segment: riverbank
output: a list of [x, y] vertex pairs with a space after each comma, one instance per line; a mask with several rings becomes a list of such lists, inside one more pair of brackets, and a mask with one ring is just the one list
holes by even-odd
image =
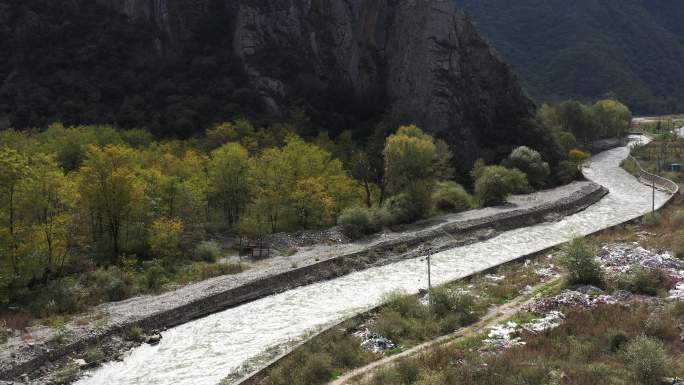
[[[333, 279], [295, 288], [282, 293], [246, 303], [171, 329], [163, 333], [164, 338], [158, 346], [146, 345], [133, 350], [120, 362], [111, 362], [87, 374], [78, 384], [84, 385], [115, 384], [122, 385], [148, 383], [163, 384], [192, 383], [198, 385], [215, 385], [228, 375], [259, 369], [284, 347], [383, 303], [386, 294], [399, 290], [411, 294], [427, 287], [427, 283], [424, 258], [412, 258], [385, 265], [372, 267]], [[611, 193], [600, 201], [577, 213], [560, 219], [500, 233], [488, 239], [433, 254], [431, 260], [433, 285], [455, 281], [561, 244], [579, 236], [590, 234], [637, 218], [650, 211], [653, 195], [650, 187], [644, 185], [620, 168], [620, 162], [629, 155], [629, 149], [622, 147], [597, 155], [584, 171], [586, 177], [609, 188]], [[671, 199], [670, 195], [656, 191], [655, 198], [656, 208], [660, 207]]]
[[117, 359], [122, 352], [135, 345], [136, 341], [126, 341], [125, 337], [133, 326], [140, 326], [147, 334], [183, 323], [234, 306], [295, 287], [333, 278], [358, 270], [417, 256], [422, 251], [415, 248], [431, 240], [433, 251], [439, 251], [489, 238], [499, 231], [504, 231], [562, 217], [584, 209], [602, 198], [607, 192], [603, 187], [589, 182], [578, 182], [570, 185], [525, 196], [514, 197], [506, 207], [490, 208], [441, 217], [409, 226], [399, 232], [382, 234], [352, 244], [338, 245], [317, 245], [301, 250], [293, 255], [274, 258], [247, 272], [232, 276], [215, 278], [160, 295], [140, 297], [100, 306], [94, 312], [79, 317], [59, 330], [43, 327], [31, 330], [28, 339], [25, 335], [12, 338], [4, 345], [0, 357], [0, 379], [16, 380], [24, 376], [31, 378], [47, 378], [61, 367], [70, 365], [72, 358], [95, 346], [102, 352], [103, 360]]
[[[684, 306], [681, 242], [681, 222], [683, 203], [680, 198], [660, 213], [660, 222], [638, 221], [602, 232], [587, 241], [595, 245], [596, 255], [605, 275], [602, 287], [580, 286], [559, 287], [551, 293], [545, 291], [522, 305], [516, 304], [514, 314], [498, 320], [498, 325], [486, 324], [486, 331], [479, 327], [465, 328], [445, 338], [441, 338], [397, 356], [389, 355], [380, 360], [340, 376], [328, 385], [363, 384], [367, 385], [384, 384], [383, 379], [391, 378], [408, 365], [414, 368], [413, 373], [420, 378], [452, 372], [450, 383], [475, 385], [488, 382], [488, 378], [504, 375], [524, 380], [527, 376], [558, 374], [573, 384], [620, 383], [637, 383], [631, 377], [635, 368], [621, 361], [627, 342], [646, 336], [665, 345], [662, 372], [655, 373], [654, 383], [684, 384], [680, 335], [684, 329], [682, 310]], [[502, 366], [491, 364], [497, 360], [512, 370], [502, 373]], [[567, 349], [568, 344], [580, 342], [582, 348]], [[655, 358], [643, 352], [639, 358], [647, 360]], [[446, 365], [431, 365], [437, 357]], [[474, 370], [480, 374], [475, 378], [467, 376]], [[600, 366], [606, 362], [613, 362], [608, 366]], [[460, 359], [449, 359], [452, 354]]]

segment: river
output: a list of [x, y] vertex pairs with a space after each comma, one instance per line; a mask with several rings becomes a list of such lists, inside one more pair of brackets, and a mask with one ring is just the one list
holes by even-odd
[[[276, 349], [303, 337], [306, 333], [320, 330], [380, 304], [387, 293], [399, 290], [412, 294], [427, 286], [426, 268], [424, 260], [413, 259], [350, 274], [339, 278], [302, 287], [255, 301], [173, 328], [163, 333], [163, 341], [157, 346], [144, 345], [131, 351], [123, 361], [108, 363], [78, 381], [78, 385], [164, 385], [168, 384], [215, 385], [248, 362], [255, 363]], [[587, 178], [608, 188], [611, 192], [603, 200], [583, 211], [567, 217], [557, 222], [547, 223], [505, 232], [489, 240], [435, 254], [432, 258], [432, 281], [437, 284], [449, 282], [518, 258], [565, 242], [575, 237], [589, 234], [643, 215], [651, 209], [652, 190], [618, 167], [630, 151], [623, 147], [601, 153], [593, 158], [591, 166], [584, 171]], [[655, 199], [657, 207], [662, 206], [670, 196], [657, 191]]]

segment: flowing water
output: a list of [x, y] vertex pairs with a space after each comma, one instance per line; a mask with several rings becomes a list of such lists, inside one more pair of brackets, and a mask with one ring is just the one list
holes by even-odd
[[[353, 273], [333, 280], [298, 288], [239, 306], [166, 331], [160, 344], [156, 346], [145, 345], [135, 349], [121, 362], [108, 363], [79, 381], [79, 385], [129, 385], [134, 384], [157, 385], [172, 384], [215, 385], [228, 375], [240, 369], [243, 364], [265, 356], [271, 351], [303, 336], [308, 332], [319, 330], [380, 304], [385, 293], [400, 290], [413, 294], [427, 285], [425, 261], [414, 259]], [[628, 148], [618, 148], [600, 154], [593, 159], [591, 167], [585, 170], [586, 177], [608, 188], [611, 192], [603, 200], [584, 211], [567, 217], [557, 222], [541, 224], [506, 232], [486, 241], [441, 252], [432, 256], [432, 280], [438, 284], [458, 279], [517, 258], [629, 220], [647, 213], [651, 208], [652, 190], [619, 168], [619, 162], [628, 155]], [[662, 206], [670, 196], [656, 191], [656, 207]]]

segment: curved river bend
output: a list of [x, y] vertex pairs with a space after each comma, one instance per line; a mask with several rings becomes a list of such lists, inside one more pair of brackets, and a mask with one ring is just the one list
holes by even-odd
[[[248, 362], [261, 359], [271, 351], [301, 338], [308, 332], [317, 331], [378, 305], [386, 293], [398, 290], [414, 293], [427, 285], [425, 262], [413, 259], [358, 272], [332, 280], [298, 288], [239, 306], [166, 331], [160, 344], [156, 346], [144, 345], [135, 349], [121, 362], [107, 363], [76, 383], [82, 385], [163, 385], [170, 384], [215, 385]], [[589, 234], [643, 215], [651, 209], [652, 190], [618, 167], [630, 151], [623, 147], [602, 153], [593, 158], [591, 167], [584, 170], [587, 178], [608, 188], [611, 192], [603, 200], [585, 210], [556, 222], [540, 224], [507, 232], [489, 240], [435, 254], [432, 259], [432, 277], [434, 283], [439, 284], [465, 277], [474, 273], [565, 242], [575, 237]], [[669, 195], [657, 191], [656, 206], [660, 207], [667, 202]]]

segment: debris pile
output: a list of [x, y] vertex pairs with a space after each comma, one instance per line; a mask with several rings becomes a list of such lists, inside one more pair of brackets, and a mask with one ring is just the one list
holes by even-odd
[[488, 338], [483, 341], [489, 349], [507, 349], [512, 347], [525, 345], [520, 336], [521, 331], [526, 331], [532, 333], [538, 333], [553, 329], [560, 326], [565, 317], [564, 314], [558, 311], [552, 311], [541, 317], [526, 323], [520, 324], [512, 321], [502, 324], [497, 325], [491, 328], [488, 334]]
[[573, 290], [566, 290], [555, 296], [543, 297], [538, 299], [528, 306], [526, 310], [535, 313], [544, 313], [557, 310], [563, 307], [581, 307], [587, 309], [591, 309], [597, 306], [614, 304], [618, 303], [618, 299], [610, 295], [601, 294], [597, 295], [588, 294]]
[[607, 245], [601, 248], [598, 258], [605, 267], [609, 275], [627, 273], [633, 268], [639, 266], [648, 268], [659, 269], [666, 271], [675, 277], [682, 277], [684, 280], [684, 264], [669, 253], [658, 253], [641, 247], [637, 242], [632, 243], [618, 243]]
[[371, 331], [367, 329], [360, 330], [354, 333], [354, 335], [361, 340], [361, 346], [366, 349], [375, 353], [382, 353], [388, 350], [392, 349], [396, 347], [395, 343], [388, 339], [371, 332]]
[[488, 347], [496, 349], [507, 349], [512, 347], [526, 345], [519, 336], [520, 328], [517, 323], [510, 321], [506, 323], [497, 325], [490, 329], [488, 334], [488, 338], [483, 341]]
[[522, 326], [525, 330], [534, 333], [538, 333], [556, 328], [561, 325], [562, 322], [565, 317], [564, 314], [559, 311], [551, 311], [544, 316], [523, 325]]
[[557, 271], [556, 267], [552, 264], [547, 267], [540, 268], [534, 271], [540, 277], [542, 282], [547, 282], [547, 281], [555, 279], [561, 276], [560, 272]]

